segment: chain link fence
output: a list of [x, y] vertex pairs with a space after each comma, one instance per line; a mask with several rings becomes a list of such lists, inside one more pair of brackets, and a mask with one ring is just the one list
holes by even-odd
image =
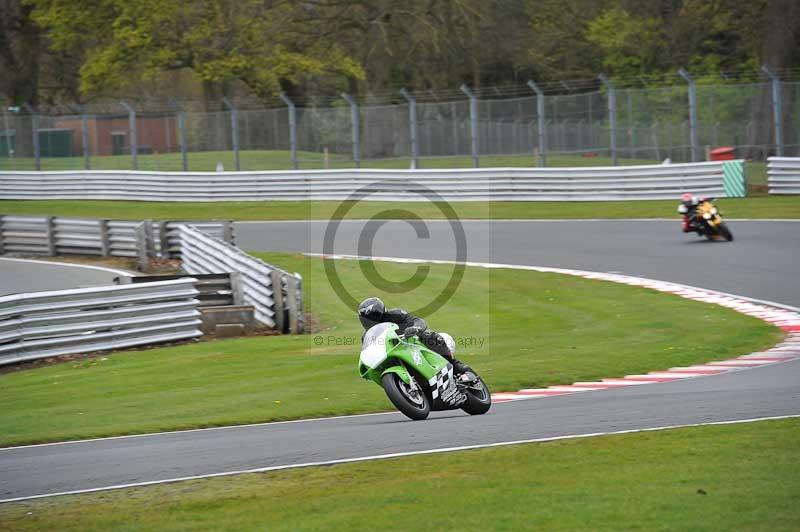
[[[492, 92], [484, 89], [472, 109], [468, 97], [446, 101], [411, 101], [398, 97], [396, 103], [377, 105], [329, 99], [326, 104], [264, 108], [232, 102], [216, 110], [184, 109], [175, 103], [131, 102], [68, 113], [4, 106], [0, 126], [0, 171], [28, 170], [129, 169], [160, 171], [243, 171], [355, 167], [408, 168], [415, 153], [417, 167], [520, 166], [569, 166], [660, 162], [667, 158], [677, 163], [705, 159], [709, 148], [733, 146], [737, 157], [764, 161], [770, 155], [800, 156], [800, 82], [767, 82], [696, 86], [694, 124], [689, 103], [692, 84], [655, 88], [614, 88], [610, 85], [587, 92], [564, 94], [544, 93], [543, 120], [539, 120], [537, 94], [526, 88], [507, 98], [485, 97]], [[612, 91], [615, 106], [609, 106]]]

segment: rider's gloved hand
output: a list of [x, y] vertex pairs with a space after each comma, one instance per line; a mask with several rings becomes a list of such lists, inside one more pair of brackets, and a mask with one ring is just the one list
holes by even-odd
[[418, 327], [413, 327], [413, 326], [405, 329], [404, 333], [403, 333], [405, 337], [409, 338], [413, 336], [417, 336], [423, 331]]

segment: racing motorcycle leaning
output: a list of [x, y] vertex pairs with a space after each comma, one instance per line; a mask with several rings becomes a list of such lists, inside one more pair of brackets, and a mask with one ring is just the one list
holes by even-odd
[[[359, 373], [362, 378], [372, 381], [382, 387], [390, 400], [398, 410], [413, 420], [425, 420], [431, 411], [460, 409], [472, 415], [485, 414], [491, 408], [491, 395], [484, 381], [471, 370], [456, 376], [449, 361], [426, 347], [416, 336], [406, 337], [397, 333], [398, 325], [391, 323], [379, 323], [368, 330], [364, 335], [359, 362]], [[454, 352], [455, 344], [449, 335], [441, 333], [450, 348]]]
[[722, 240], [733, 241], [733, 235], [722, 217], [722, 214], [713, 202], [713, 198], [704, 198], [698, 199], [694, 197], [684, 198], [678, 208], [678, 212], [683, 215], [684, 232], [694, 231], [700, 236], [704, 236], [710, 240]]

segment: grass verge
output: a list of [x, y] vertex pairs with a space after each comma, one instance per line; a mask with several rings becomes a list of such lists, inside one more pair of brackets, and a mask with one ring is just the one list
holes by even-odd
[[[337, 297], [324, 273], [322, 260], [293, 255], [263, 253], [261, 258], [304, 275], [307, 309], [321, 319], [322, 331], [304, 336], [260, 337], [193, 343], [178, 346], [118, 353], [0, 376], [0, 445], [8, 445], [388, 410], [392, 407], [379, 387], [358, 378], [356, 368], [361, 330], [353, 313]], [[761, 321], [720, 307], [696, 302], [642, 288], [552, 274], [519, 271], [467, 268], [463, 281], [445, 306], [426, 318], [432, 328], [450, 332], [459, 343], [458, 355], [477, 369], [495, 392], [602, 378], [709, 361], [760, 350], [780, 340], [780, 330]], [[402, 296], [376, 291], [361, 271], [364, 263], [343, 260], [336, 265], [340, 278], [356, 299], [378, 294], [391, 305], [413, 310], [440, 292], [450, 280], [452, 266], [432, 266], [420, 287]], [[418, 265], [374, 263], [385, 279], [412, 279]]]
[[[211, 202], [207, 203], [62, 200], [29, 201], [1, 200], [0, 213], [10, 215], [41, 215], [122, 219], [207, 220], [211, 219], [230, 220], [329, 220], [339, 206], [348, 203], [335, 201], [293, 202], [268, 201], [264, 202]], [[651, 201], [553, 202], [455, 202], [450, 204], [461, 219], [568, 219], [673, 218], [679, 223], [679, 217], [676, 211], [677, 200], [655, 200]], [[726, 218], [800, 219], [800, 197], [794, 196], [777, 197], [755, 197], [736, 199], [722, 199], [717, 202]], [[379, 213], [389, 210], [396, 211], [389, 217], [396, 218], [397, 203], [385, 202], [355, 202], [345, 217], [351, 219], [386, 218]], [[423, 219], [441, 219], [445, 217], [436, 204], [423, 202], [402, 203], [403, 210], [412, 212]]]
[[799, 484], [800, 420], [790, 419], [736, 425], [699, 427], [442, 454], [212, 479], [0, 505], [0, 525], [6, 530], [266, 530], [331, 530], [462, 529], [467, 521], [470, 528], [497, 530], [797, 530], [800, 525]]

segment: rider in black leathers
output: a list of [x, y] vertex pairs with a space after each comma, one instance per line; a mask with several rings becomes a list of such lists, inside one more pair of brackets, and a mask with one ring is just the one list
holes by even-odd
[[365, 299], [359, 306], [358, 314], [365, 331], [378, 323], [389, 322], [399, 325], [398, 333], [407, 336], [417, 336], [428, 348], [447, 359], [454, 366], [454, 373], [461, 374], [470, 370], [469, 366], [456, 359], [441, 335], [427, 328], [425, 320], [400, 308], [386, 309], [382, 300], [375, 297]]

